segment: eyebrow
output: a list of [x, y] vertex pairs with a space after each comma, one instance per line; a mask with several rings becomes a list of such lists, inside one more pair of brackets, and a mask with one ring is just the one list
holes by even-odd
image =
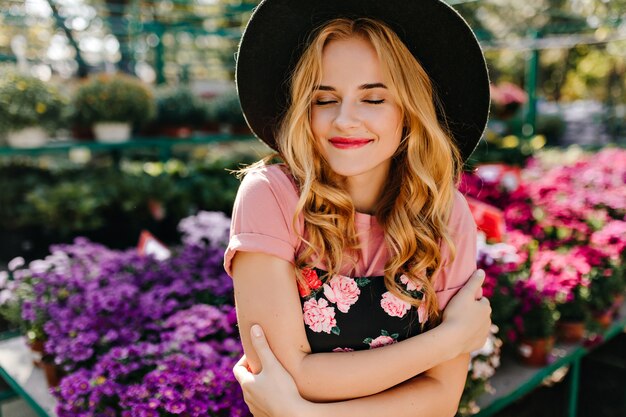
[[[382, 83], [367, 83], [359, 86], [358, 89], [363, 90], [379, 88], [382, 88], [387, 89], [386, 85]], [[320, 85], [315, 87], [315, 90], [328, 91], [335, 91], [337, 90], [333, 87], [324, 85]]]

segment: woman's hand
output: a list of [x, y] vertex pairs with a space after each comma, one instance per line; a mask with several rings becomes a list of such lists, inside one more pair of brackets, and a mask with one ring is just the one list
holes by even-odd
[[255, 324], [251, 328], [251, 337], [252, 345], [261, 362], [261, 371], [255, 375], [249, 369], [245, 355], [241, 358], [233, 368], [233, 372], [243, 391], [245, 401], [255, 417], [283, 417], [303, 416], [311, 404], [302, 398], [292, 377], [279, 362], [271, 350], [261, 327]]
[[483, 347], [490, 330], [491, 324], [491, 309], [489, 300], [482, 296], [482, 284], [486, 275], [483, 270], [476, 270], [465, 285], [450, 301], [444, 310], [442, 326], [447, 326], [453, 329], [455, 334], [460, 338], [461, 346], [461, 353], [469, 353]]

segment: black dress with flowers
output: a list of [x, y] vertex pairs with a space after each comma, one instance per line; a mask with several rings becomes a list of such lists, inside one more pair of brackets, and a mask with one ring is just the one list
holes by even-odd
[[[423, 307], [417, 308], [394, 296], [384, 285], [384, 276], [362, 277], [351, 277], [335, 275], [326, 279], [324, 283], [319, 279], [327, 273], [318, 269], [307, 269], [302, 271], [309, 288], [300, 288], [300, 296], [307, 338], [313, 352], [348, 351], [370, 349], [398, 342], [420, 333], [422, 329], [422, 322], [427, 319]], [[404, 286], [410, 296], [422, 299], [422, 292], [404, 276], [398, 277], [398, 283]]]

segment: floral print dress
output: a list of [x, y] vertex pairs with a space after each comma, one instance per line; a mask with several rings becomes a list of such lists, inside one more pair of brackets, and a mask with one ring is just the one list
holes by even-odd
[[[300, 296], [307, 338], [313, 352], [351, 351], [375, 348], [395, 343], [420, 333], [422, 328], [422, 323], [428, 319], [422, 305], [418, 309], [398, 298], [386, 289], [383, 276], [363, 277], [352, 277], [337, 275], [326, 278], [324, 283], [320, 278], [326, 275], [324, 271], [317, 269], [306, 269], [302, 271], [309, 288], [300, 287]], [[422, 299], [423, 293], [403, 274], [397, 280], [412, 297]]]

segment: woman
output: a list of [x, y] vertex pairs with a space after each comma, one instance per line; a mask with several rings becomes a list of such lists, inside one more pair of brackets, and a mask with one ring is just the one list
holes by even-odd
[[482, 274], [478, 273], [461, 289], [475, 269], [475, 226], [463, 197], [454, 189], [463, 160], [471, 154], [485, 125], [488, 106], [488, 81], [482, 55], [474, 37], [461, 18], [446, 5], [436, 0], [378, 2], [374, 0], [265, 0], [258, 6], [246, 29], [239, 51], [237, 81], [243, 110], [254, 133], [280, 153], [285, 165], [258, 164], [247, 169], [234, 206], [231, 240], [225, 255], [225, 267], [233, 278], [240, 331], [246, 356], [234, 370], [254, 415], [388, 415], [392, 403], [394, 415], [454, 415], [464, 384], [471, 350], [481, 347], [489, 330], [490, 306], [480, 293]]

